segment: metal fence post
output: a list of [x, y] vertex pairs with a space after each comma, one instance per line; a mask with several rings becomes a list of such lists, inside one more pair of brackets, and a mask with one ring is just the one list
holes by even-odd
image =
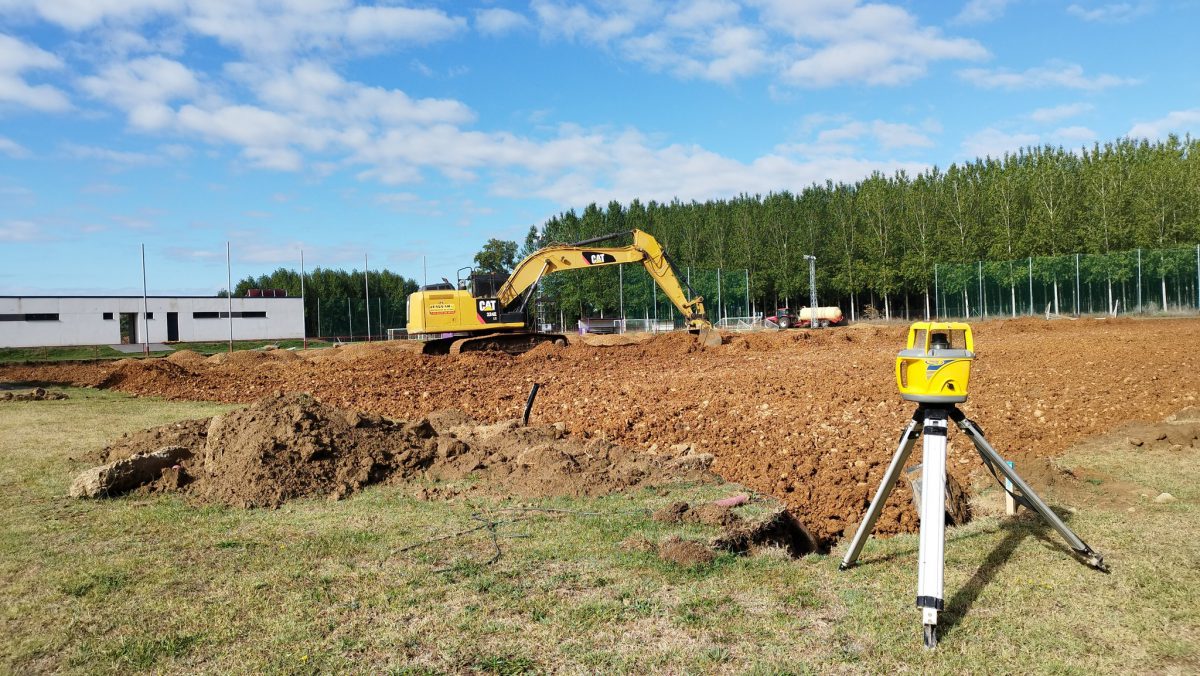
[[[744, 269], [746, 288], [746, 303], [745, 308], [746, 316], [751, 316], [750, 303], [750, 290], [748, 269]], [[1200, 264], [1200, 246], [1198, 246], [1198, 264]], [[1198, 272], [1200, 269], [1198, 266]], [[1200, 275], [1200, 272], [1197, 273]]]
[[1137, 251], [1137, 310], [1140, 314], [1142, 311], [1142, 271], [1141, 250], [1140, 247]]
[[625, 331], [624, 327], [625, 323], [625, 313], [623, 295], [623, 266], [618, 265], [619, 281], [619, 302], [622, 327], [621, 332], [624, 333]]
[[978, 261], [978, 268], [979, 292], [979, 304], [980, 318], [986, 318], [986, 304], [984, 298], [984, 294], [982, 272], [982, 261]]
[[937, 318], [941, 318], [940, 306], [939, 287], [938, 266], [935, 262], [934, 297], [934, 313]]
[[1080, 316], [1081, 305], [1080, 300], [1080, 256], [1077, 252], [1075, 255], [1075, 275], [1076, 279], [1075, 290], [1075, 315]]
[[1029, 301], [1030, 313], [1031, 317], [1035, 313], [1033, 297], [1033, 273], [1032, 258], [1030, 255], [1029, 260]]
[[1197, 260], [1197, 309], [1200, 310], [1200, 244], [1196, 246]]
[[721, 270], [718, 266], [717, 271], [717, 315], [718, 323], [721, 319], [723, 314], [721, 279]]

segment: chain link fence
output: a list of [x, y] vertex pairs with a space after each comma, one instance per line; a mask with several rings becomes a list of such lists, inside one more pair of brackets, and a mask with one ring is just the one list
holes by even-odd
[[1034, 257], [1005, 261], [983, 261], [967, 264], [935, 264], [933, 314], [945, 318], [979, 318], [1036, 314], [1067, 315], [1184, 313], [1200, 311], [1200, 244], [1193, 248], [1143, 249], [1105, 254], [1079, 254]]
[[368, 315], [368, 301], [363, 298], [326, 298], [310, 297], [305, 299], [305, 319], [307, 335], [311, 338], [334, 341], [371, 340], [387, 339], [388, 329], [404, 328], [407, 320], [407, 299], [380, 298], [370, 297]]

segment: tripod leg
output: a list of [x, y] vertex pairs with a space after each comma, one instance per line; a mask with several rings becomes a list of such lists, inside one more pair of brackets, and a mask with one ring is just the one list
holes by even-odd
[[1026, 503], [1033, 509], [1062, 536], [1087, 565], [1107, 573], [1102, 555], [1094, 551], [1084, 542], [1054, 513], [1016, 472], [1009, 466], [984, 437], [981, 430], [961, 412], [954, 409], [951, 413], [958, 426], [972, 441], [983, 460], [1010, 480]]
[[865, 516], [860, 524], [839, 568], [845, 570], [854, 565], [886, 502], [899, 477], [917, 439], [920, 435], [918, 424], [923, 412], [919, 408], [902, 435], [897, 449]]
[[916, 605], [921, 608], [924, 628], [924, 640], [927, 648], [935, 648], [937, 641], [936, 631], [938, 612], [943, 609], [944, 579], [945, 496], [946, 470], [947, 414], [944, 409], [931, 408], [925, 411], [920, 512], [920, 534], [918, 584]]

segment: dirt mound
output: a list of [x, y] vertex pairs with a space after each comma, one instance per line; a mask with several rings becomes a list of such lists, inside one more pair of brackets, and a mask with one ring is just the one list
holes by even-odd
[[595, 495], [677, 481], [708, 481], [716, 478], [701, 470], [679, 470], [678, 454], [651, 454], [632, 451], [601, 439], [581, 440], [565, 435], [563, 426], [520, 427], [515, 420], [483, 425], [459, 411], [447, 411], [415, 421], [400, 422], [328, 406], [303, 393], [267, 397], [246, 408], [207, 419], [177, 423], [124, 436], [101, 453], [101, 459], [110, 462], [169, 446], [188, 449], [188, 457], [146, 490], [182, 490], [202, 500], [244, 507], [276, 507], [293, 498], [324, 495], [336, 500], [373, 483], [414, 479], [453, 481], [479, 477], [462, 485], [426, 491], [425, 496], [449, 497], [470, 492], [494, 493], [505, 496]]
[[561, 355], [567, 348], [566, 346], [557, 344], [553, 342], [543, 342], [516, 358], [521, 361], [529, 361], [553, 359]]
[[[331, 404], [399, 419], [415, 419], [443, 409], [460, 408], [473, 420], [491, 422], [520, 416], [532, 382], [543, 384], [530, 419], [536, 423], [561, 422], [574, 439], [602, 438], [642, 453], [686, 444], [714, 458], [712, 469], [727, 479], [784, 500], [820, 541], [852, 533], [872, 497], [914, 407], [897, 397], [893, 363], [907, 327], [894, 323], [811, 330], [766, 331], [730, 337], [723, 347], [701, 350], [687, 333], [659, 335], [635, 345], [595, 347], [575, 343], [545, 359], [521, 359], [503, 355], [428, 356], [369, 346], [359, 351], [317, 350], [299, 362], [191, 367], [158, 359], [86, 364], [13, 365], [0, 367], [0, 380], [104, 385], [133, 394], [247, 404], [273, 391], [306, 391]], [[1025, 318], [973, 323], [978, 357], [972, 372], [971, 398], [961, 409], [986, 429], [989, 440], [1037, 491], [1062, 478], [1048, 460], [1085, 439], [1120, 428], [1129, 421], [1159, 421], [1179, 410], [1200, 405], [1200, 321], [1194, 318], [1055, 321]], [[986, 475], [971, 444], [956, 429], [949, 436], [948, 471], [965, 486]], [[912, 532], [918, 525], [909, 487], [901, 482], [877, 525], [877, 533]], [[178, 368], [170, 373], [156, 371], [160, 361]]]
[[174, 352], [165, 358], [168, 361], [190, 368], [203, 365], [206, 360], [205, 356], [191, 350], [183, 349]]
[[734, 526], [742, 521], [741, 517], [729, 507], [710, 503], [694, 506], [690, 505], [686, 502], [675, 502], [654, 512], [652, 516], [653, 520], [666, 523], [697, 523], [703, 525], [726, 527]]

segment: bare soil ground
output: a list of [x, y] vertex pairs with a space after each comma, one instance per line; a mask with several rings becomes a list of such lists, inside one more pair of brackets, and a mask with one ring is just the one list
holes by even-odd
[[[892, 367], [906, 327], [895, 324], [726, 336], [721, 348], [702, 349], [686, 334], [669, 334], [626, 345], [590, 345], [578, 341], [564, 348], [545, 347], [515, 358], [501, 353], [426, 357], [402, 346], [377, 343], [303, 353], [277, 351], [204, 358], [178, 353], [165, 359], [74, 365], [11, 366], [0, 368], [0, 380], [67, 383], [177, 399], [248, 403], [275, 392], [307, 392], [332, 405], [396, 419], [415, 419], [453, 407], [484, 423], [519, 417], [531, 384], [542, 383], [533, 420], [544, 425], [559, 422], [582, 442], [595, 438], [652, 453], [681, 444], [715, 456], [714, 470], [726, 479], [784, 499], [815, 537], [825, 542], [842, 536], [857, 523], [914, 408], [896, 395]], [[1083, 438], [1115, 429], [1129, 421], [1156, 421], [1196, 403], [1200, 388], [1200, 319], [1063, 321], [1016, 319], [975, 324], [977, 358], [965, 412], [984, 427], [990, 440], [1035, 487], [1063, 475], [1049, 460]], [[907, 487], [901, 485], [878, 524], [880, 534], [913, 531], [918, 523]], [[980, 469], [973, 450], [961, 435], [951, 434], [949, 472], [966, 484]]]

